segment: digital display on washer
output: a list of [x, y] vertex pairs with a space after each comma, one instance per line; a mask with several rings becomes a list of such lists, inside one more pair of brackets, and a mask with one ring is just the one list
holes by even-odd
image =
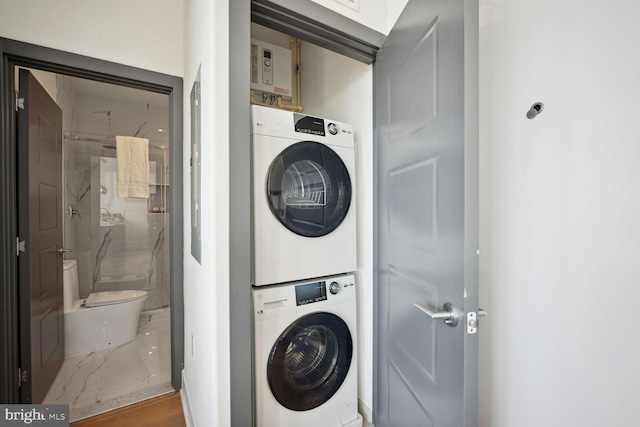
[[325, 127], [323, 119], [294, 113], [294, 127], [296, 132], [316, 135], [325, 136]]
[[297, 306], [300, 306], [308, 304], [322, 301], [327, 300], [326, 288], [326, 284], [325, 280], [320, 282], [307, 283], [301, 285], [295, 286], [296, 302]]

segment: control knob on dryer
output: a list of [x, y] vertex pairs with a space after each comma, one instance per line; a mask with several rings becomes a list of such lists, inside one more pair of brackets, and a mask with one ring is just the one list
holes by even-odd
[[327, 126], [328, 130], [330, 134], [335, 135], [338, 133], [338, 128], [336, 124], [334, 123], [329, 123]]

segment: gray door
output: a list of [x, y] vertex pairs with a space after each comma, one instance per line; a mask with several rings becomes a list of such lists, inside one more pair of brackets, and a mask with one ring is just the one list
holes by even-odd
[[[410, 0], [377, 56], [374, 87], [376, 135], [377, 220], [376, 309], [376, 379], [374, 409], [376, 426], [417, 427], [471, 427], [477, 425], [477, 334], [467, 330], [466, 314], [477, 315], [477, 247], [477, 163], [477, 0]], [[441, 313], [440, 319], [432, 318], [428, 311]], [[448, 321], [450, 311], [458, 324]]]
[[24, 108], [18, 111], [18, 202], [19, 206], [18, 225], [19, 237], [26, 242], [26, 251], [19, 256], [20, 292], [20, 349], [21, 367], [26, 373], [21, 389], [21, 402], [26, 403], [41, 403], [64, 361], [64, 317], [62, 271], [63, 258], [58, 250], [62, 248], [63, 239], [62, 222], [62, 111], [29, 71], [21, 69], [19, 75], [19, 96], [24, 99]]

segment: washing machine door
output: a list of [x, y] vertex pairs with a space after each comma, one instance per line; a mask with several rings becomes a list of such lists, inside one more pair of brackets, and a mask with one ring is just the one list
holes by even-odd
[[287, 228], [297, 234], [307, 237], [319, 237], [329, 234], [339, 226], [346, 216], [351, 203], [352, 187], [348, 170], [338, 154], [326, 145], [317, 142], [303, 141], [290, 146], [281, 152], [272, 162], [268, 171], [266, 188], [269, 207], [276, 218]]
[[347, 325], [341, 318], [333, 314], [321, 312], [307, 315], [292, 323], [278, 338], [271, 350], [267, 366], [267, 378], [269, 386], [276, 400], [286, 408], [296, 411], [306, 411], [320, 406], [332, 397], [339, 389], [348, 373], [351, 362], [353, 349], [352, 338]]

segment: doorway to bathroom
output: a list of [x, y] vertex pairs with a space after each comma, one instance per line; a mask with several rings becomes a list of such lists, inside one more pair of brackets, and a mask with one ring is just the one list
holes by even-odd
[[[68, 303], [62, 296], [69, 286], [56, 279], [51, 293], [60, 296], [49, 312], [65, 321], [65, 327], [57, 330], [48, 329], [37, 335], [42, 343], [53, 348], [52, 331], [59, 336], [69, 327], [95, 328], [90, 343], [65, 336], [67, 351], [61, 368], [45, 391], [38, 370], [44, 351], [24, 342], [34, 343], [33, 329], [36, 323], [50, 326], [54, 322], [40, 322], [33, 310], [33, 291], [26, 290], [29, 276], [48, 277], [44, 271], [21, 267], [19, 248], [10, 259], [3, 251], [2, 304], [7, 308], [1, 334], [6, 364], [1, 375], [7, 379], [0, 393], [4, 402], [69, 403], [71, 419], [78, 419], [181, 388], [183, 327], [182, 296], [182, 79], [8, 40], [1, 40], [3, 97], [3, 131], [2, 176], [3, 211], [9, 212], [0, 232], [24, 248], [22, 261], [28, 257], [33, 245], [24, 230], [26, 220], [20, 211], [21, 201], [34, 192], [24, 187], [28, 165], [20, 161], [20, 125], [13, 125], [22, 108], [19, 103], [14, 110], [13, 92], [20, 87], [19, 68], [28, 69], [62, 112], [59, 156], [59, 168], [62, 172], [62, 201], [56, 208], [39, 210], [40, 219], [62, 218], [64, 236], [51, 258], [52, 277], [67, 275], [68, 266], [74, 261], [75, 293]], [[147, 195], [140, 197], [118, 197], [116, 136], [133, 137], [147, 141]], [[135, 316], [134, 337], [121, 345], [105, 332], [108, 326], [123, 317], [109, 318], [107, 306], [92, 308], [82, 302], [90, 295], [121, 296], [125, 292], [145, 293], [142, 313]], [[51, 371], [42, 376], [51, 378]]]
[[[62, 113], [62, 148], [57, 154], [58, 168], [62, 170], [62, 215], [53, 215], [57, 206], [33, 208], [24, 214], [47, 218], [62, 217], [64, 236], [61, 250], [63, 254], [64, 362], [54, 381], [47, 383], [44, 379], [53, 375], [53, 367], [45, 369], [38, 376], [34, 369], [38, 364], [32, 359], [32, 398], [47, 404], [69, 404], [71, 421], [172, 390], [170, 362], [170, 214], [168, 210], [169, 183], [168, 96], [161, 94], [37, 70], [21, 69], [18, 80], [21, 87], [25, 78], [32, 78], [29, 94], [39, 85], [50, 95], [50, 102], [56, 102]], [[136, 168], [140, 169], [146, 182], [136, 183], [136, 197], [129, 197], [131, 183], [121, 182]], [[135, 165], [127, 164], [123, 155], [127, 143], [141, 143], [139, 152], [126, 154], [140, 154]], [[90, 307], [89, 300], [112, 298], [109, 305]], [[34, 254], [31, 258], [31, 270], [45, 267]], [[32, 236], [42, 222], [42, 218], [37, 218], [31, 223]], [[39, 287], [52, 282], [49, 273]], [[42, 325], [48, 325], [48, 316], [43, 316]], [[30, 142], [22, 142], [19, 131], [19, 144], [27, 146]], [[20, 97], [28, 91], [19, 88]], [[31, 118], [39, 115], [30, 111]], [[121, 139], [116, 149], [116, 138]], [[43, 347], [45, 355], [51, 352]], [[31, 329], [39, 325], [32, 322]]]

